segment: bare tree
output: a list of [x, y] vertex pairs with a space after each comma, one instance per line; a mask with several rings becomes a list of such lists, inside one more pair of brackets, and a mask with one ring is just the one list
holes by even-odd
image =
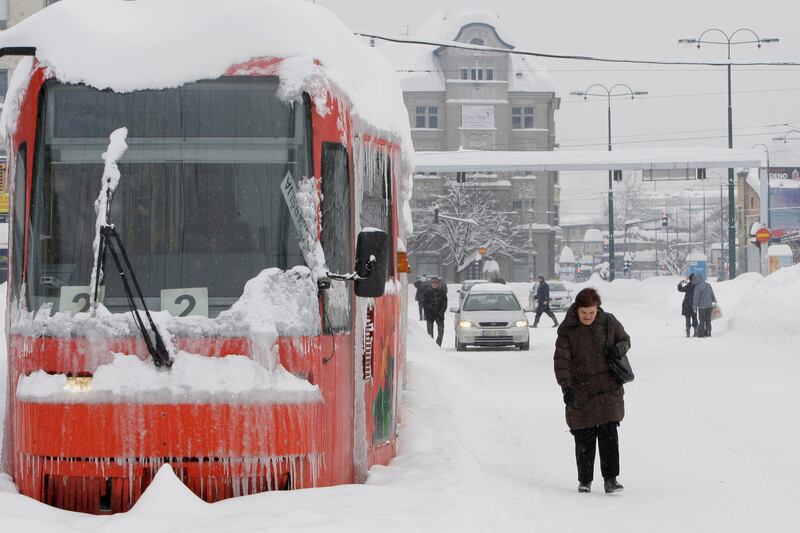
[[[453, 265], [456, 272], [470, 261], [481, 247], [485, 247], [490, 256], [504, 255], [512, 257], [524, 253], [522, 235], [510, 213], [496, 211], [497, 202], [494, 194], [470, 184], [457, 183], [454, 179], [446, 179], [444, 183], [444, 190], [442, 194], [434, 194], [430, 205], [416, 214], [414, 222], [415, 231], [408, 241], [412, 250], [437, 252], [443, 258], [443, 264]], [[439, 223], [434, 223], [433, 204], [439, 205]]]
[[662, 255], [659, 259], [660, 265], [672, 275], [680, 275], [685, 271], [687, 264], [687, 258], [690, 252], [691, 246], [686, 244], [677, 243], [666, 247]]

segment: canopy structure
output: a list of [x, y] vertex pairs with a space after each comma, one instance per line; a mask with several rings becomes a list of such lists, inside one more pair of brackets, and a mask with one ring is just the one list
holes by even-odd
[[637, 170], [663, 170], [709, 168], [753, 168], [766, 167], [765, 153], [760, 150], [713, 148], [671, 148], [667, 149], [651, 149], [608, 151], [442, 151], [415, 152], [415, 172], [471, 172], [556, 171]]

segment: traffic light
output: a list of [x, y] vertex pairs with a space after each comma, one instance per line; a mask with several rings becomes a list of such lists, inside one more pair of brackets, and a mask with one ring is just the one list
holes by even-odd
[[630, 260], [625, 260], [624, 263], [624, 270], [627, 271], [632, 267], [632, 261]]
[[668, 216], [666, 212], [665, 211], [662, 215], [661, 219], [662, 221], [662, 227], [667, 227], [668, 225]]
[[613, 180], [616, 182], [621, 182], [623, 178], [622, 174], [622, 170], [613, 170]]
[[438, 205], [434, 207], [434, 223], [438, 224], [439, 222], [439, 209]]

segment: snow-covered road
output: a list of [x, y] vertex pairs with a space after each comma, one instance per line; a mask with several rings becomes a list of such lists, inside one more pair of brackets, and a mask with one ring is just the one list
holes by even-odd
[[566, 429], [560, 392], [554, 380], [552, 362], [555, 328], [534, 329], [530, 351], [453, 350], [452, 317], [447, 317], [444, 347], [440, 350], [425, 334], [424, 322], [410, 319], [407, 385], [402, 407], [400, 453], [390, 466], [371, 469], [368, 484], [256, 495], [208, 505], [197, 501], [169, 472], [162, 472], [131, 513], [109, 517], [91, 517], [58, 511], [0, 489], [0, 523], [3, 531], [149, 531], [405, 531], [712, 532], [795, 531], [800, 520], [800, 451], [796, 393], [800, 368], [800, 339], [790, 302], [800, 286], [800, 266], [778, 284], [789, 295], [760, 302], [757, 296], [775, 289], [757, 277], [747, 276], [714, 287], [728, 317], [714, 323], [714, 336], [707, 339], [684, 338], [677, 278], [644, 283], [626, 282], [600, 286], [606, 308], [620, 319], [632, 337], [631, 361], [638, 377], [626, 387], [626, 417], [620, 429], [621, 476], [626, 491], [608, 497], [597, 484], [592, 495], [578, 495], [572, 435]]

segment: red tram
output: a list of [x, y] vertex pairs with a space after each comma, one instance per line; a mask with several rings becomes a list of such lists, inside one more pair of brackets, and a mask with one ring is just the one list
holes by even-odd
[[[10, 271], [7, 333], [9, 368], [4, 468], [12, 473], [21, 493], [61, 508], [94, 513], [126, 511], [134, 504], [162, 464], [168, 463], [191, 490], [206, 501], [270, 490], [360, 482], [370, 464], [386, 464], [395, 455], [399, 380], [404, 362], [404, 254], [399, 253], [398, 181], [404, 168], [402, 134], [394, 138], [353, 119], [350, 105], [317, 60], [318, 75], [291, 100], [282, 93], [285, 57], [260, 57], [231, 65], [222, 76], [186, 82], [178, 86], [121, 92], [58, 80], [58, 69], [37, 57], [21, 65], [30, 72], [16, 95], [18, 111], [6, 124], [11, 187]], [[109, 134], [122, 125], [128, 129], [127, 152], [117, 163], [121, 175], [108, 214], [143, 296], [133, 303], [110, 260], [105, 262], [103, 281], [95, 296], [89, 283], [97, 256], [95, 201], [98, 197]], [[317, 193], [309, 236], [323, 252], [326, 270], [311, 266], [290, 203], [280, 189], [288, 177]], [[228, 393], [212, 375], [224, 366], [204, 366], [200, 358], [234, 362], [289, 383], [288, 392], [260, 382], [251, 393]], [[155, 370], [147, 347], [159, 330], [176, 364]], [[357, 250], [356, 238], [367, 236], [374, 227], [388, 234], [385, 244]], [[152, 312], [156, 325], [137, 330], [130, 307]], [[350, 282], [357, 264], [358, 253], [372, 259], [373, 270]], [[149, 371], [131, 364], [117, 368], [121, 354], [136, 355]], [[177, 377], [179, 361], [193, 361], [198, 373]], [[116, 368], [115, 379], [99, 383]]]

